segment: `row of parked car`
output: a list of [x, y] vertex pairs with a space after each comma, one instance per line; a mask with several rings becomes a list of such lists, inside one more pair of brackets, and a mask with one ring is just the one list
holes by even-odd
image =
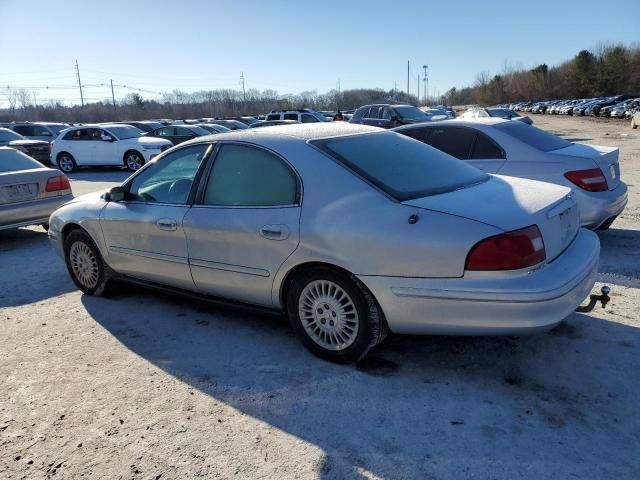
[[609, 118], [630, 119], [636, 112], [640, 111], [640, 98], [635, 95], [617, 95], [615, 96], [590, 98], [586, 99], [559, 99], [536, 102], [520, 102], [499, 106], [508, 108], [512, 110], [525, 112], [535, 114], [550, 114], [605, 117]]

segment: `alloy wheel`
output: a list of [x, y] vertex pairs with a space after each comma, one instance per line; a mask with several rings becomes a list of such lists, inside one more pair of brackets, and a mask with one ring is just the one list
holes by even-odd
[[128, 168], [132, 171], [136, 171], [142, 167], [144, 163], [143, 159], [138, 154], [132, 153], [126, 156], [126, 164]]
[[74, 167], [73, 160], [69, 157], [65, 155], [60, 157], [58, 161], [58, 165], [60, 169], [61, 170], [66, 173], [68, 173], [72, 172]]
[[354, 302], [344, 289], [335, 283], [327, 280], [314, 280], [305, 286], [299, 297], [298, 308], [299, 317], [308, 336], [317, 344], [323, 348], [334, 351], [344, 350], [353, 344], [356, 339], [359, 328], [359, 317]]

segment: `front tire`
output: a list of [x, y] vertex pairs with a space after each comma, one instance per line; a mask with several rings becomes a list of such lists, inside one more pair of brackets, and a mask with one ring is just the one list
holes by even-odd
[[134, 172], [138, 170], [145, 164], [145, 160], [143, 156], [139, 152], [133, 151], [128, 151], [124, 157], [124, 163], [128, 170]]
[[89, 235], [85, 232], [81, 230], [73, 230], [65, 240], [64, 245], [65, 260], [70, 276], [78, 288], [86, 294], [94, 296], [102, 296], [106, 294], [112, 281], [113, 273], [104, 261], [100, 253]]
[[362, 359], [370, 349], [382, 342], [388, 333], [388, 328], [381, 309], [370, 291], [355, 276], [326, 267], [315, 267], [297, 274], [291, 281], [287, 296], [287, 312], [293, 328], [304, 345], [314, 354], [329, 361], [340, 363], [351, 363]]
[[64, 152], [58, 155], [57, 160], [58, 167], [62, 172], [67, 173], [71, 173], [77, 169], [77, 165], [75, 160], [73, 156], [68, 153]]

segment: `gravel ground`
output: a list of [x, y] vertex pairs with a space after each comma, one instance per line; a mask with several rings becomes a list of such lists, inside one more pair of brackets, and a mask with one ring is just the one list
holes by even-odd
[[[519, 338], [392, 337], [359, 366], [338, 366], [316, 359], [303, 348], [281, 317], [203, 304], [127, 286], [116, 298], [102, 299], [80, 295], [39, 227], [0, 233], [0, 379], [0, 479], [81, 478], [130, 479], [241, 478], [338, 478], [503, 479], [640, 478], [640, 422], [637, 412], [640, 401], [640, 188], [640, 134], [621, 122], [534, 116], [537, 125], [581, 142], [620, 146], [623, 179], [630, 185], [630, 205], [609, 231], [602, 234], [601, 280], [613, 286], [612, 308], [573, 316], [549, 333]], [[107, 186], [127, 176], [124, 172], [95, 170], [72, 175], [75, 193]]]

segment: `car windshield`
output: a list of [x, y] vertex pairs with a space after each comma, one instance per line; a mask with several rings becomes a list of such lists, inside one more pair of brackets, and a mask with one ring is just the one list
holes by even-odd
[[541, 151], [546, 152], [568, 147], [571, 143], [555, 135], [522, 122], [506, 122], [504, 123], [496, 124], [495, 127], [505, 133], [530, 146]]
[[17, 171], [30, 170], [44, 168], [42, 164], [22, 153], [10, 148], [2, 148], [0, 151], [0, 173], [4, 173]]
[[136, 127], [123, 125], [121, 126], [111, 126], [107, 127], [109, 132], [115, 135], [118, 139], [123, 140], [137, 137], [141, 136], [144, 132]]
[[51, 130], [53, 131], [56, 136], [60, 134], [61, 131], [66, 129], [70, 127], [69, 126], [62, 124], [48, 124], [47, 127]]
[[487, 174], [453, 157], [423, 143], [393, 132], [386, 132], [319, 140], [313, 143], [329, 155], [397, 200], [401, 201], [444, 193], [463, 188], [483, 181], [489, 178]]
[[203, 128], [198, 126], [195, 126], [189, 129], [199, 136], [211, 134], [211, 132]]
[[403, 119], [410, 120], [430, 120], [430, 117], [422, 111], [415, 107], [411, 106], [394, 106], [393, 108], [398, 115]]
[[26, 138], [23, 136], [11, 130], [3, 128], [0, 128], [0, 141], [5, 142], [7, 142], [15, 140], [22, 140]]

